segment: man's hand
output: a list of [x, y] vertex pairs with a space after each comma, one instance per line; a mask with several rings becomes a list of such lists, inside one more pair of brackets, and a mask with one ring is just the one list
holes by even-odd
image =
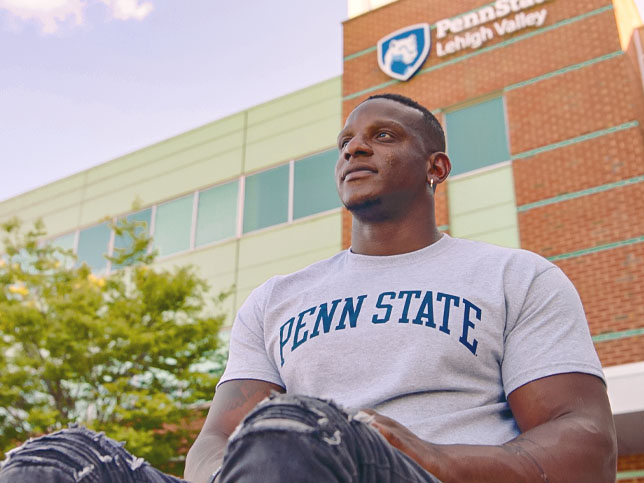
[[504, 482], [537, 481], [553, 483], [559, 481], [614, 482], [616, 473], [616, 442], [614, 426], [605, 388], [600, 378], [587, 374], [569, 373], [546, 377], [529, 383], [512, 392], [507, 399], [522, 434], [513, 440], [499, 446], [467, 445], [437, 445], [420, 439], [401, 424], [370, 409], [362, 410], [370, 416], [368, 423], [382, 434], [394, 446], [409, 456], [435, 476], [443, 481]]
[[423, 461], [427, 458], [427, 455], [436, 451], [430, 443], [421, 439], [403, 425], [392, 419], [379, 413], [372, 409], [362, 409], [361, 412], [368, 414], [369, 418], [363, 422], [365, 422], [376, 430], [385, 437], [390, 444], [409, 456], [424, 467]]

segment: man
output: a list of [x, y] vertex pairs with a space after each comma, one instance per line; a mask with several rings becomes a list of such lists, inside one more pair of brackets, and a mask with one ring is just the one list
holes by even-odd
[[[615, 432], [600, 365], [591, 342], [579, 297], [560, 269], [535, 254], [448, 237], [437, 230], [434, 213], [434, 191], [447, 177], [451, 168], [441, 127], [428, 110], [406, 97], [389, 94], [371, 97], [352, 112], [338, 138], [340, 156], [335, 170], [338, 193], [353, 217], [351, 249], [290, 275], [275, 277], [256, 289], [239, 311], [232, 330], [228, 365], [215, 394], [205, 425], [187, 456], [185, 477], [191, 481], [415, 482], [420, 481], [614, 481], [616, 466]], [[6, 465], [0, 481], [30, 481], [29, 462], [56, 448], [55, 471], [70, 473], [68, 460], [75, 460], [74, 478], [92, 471], [122, 476], [136, 470], [135, 481], [178, 481], [144, 465], [104, 438], [76, 429], [72, 446], [69, 433], [56, 433], [64, 442], [27, 443]]]
[[[232, 329], [229, 360], [203, 429], [187, 457], [186, 478], [204, 482], [218, 469], [227, 450], [221, 477], [229, 481], [433, 481], [433, 475], [444, 481], [615, 481], [616, 443], [611, 413], [600, 369], [577, 293], [559, 268], [532, 253], [450, 238], [437, 230], [434, 212], [434, 189], [447, 178], [451, 168], [441, 127], [429, 111], [406, 97], [387, 94], [369, 98], [351, 113], [338, 137], [339, 158], [335, 172], [339, 196], [353, 217], [351, 249], [294, 274], [272, 278], [252, 294], [241, 309]], [[346, 414], [348, 426], [313, 399], [277, 397], [253, 408], [273, 391], [331, 399], [351, 409], [374, 408]], [[368, 464], [381, 465], [382, 473], [366, 475], [361, 459], [369, 459], [373, 451], [387, 453]], [[373, 441], [360, 432], [365, 421], [388, 440]], [[325, 452], [320, 440], [338, 445], [350, 435], [349, 447]], [[338, 423], [325, 433], [324, 426], [331, 417]], [[322, 425], [307, 417], [319, 413]], [[251, 414], [235, 432], [237, 425], [252, 410]]]

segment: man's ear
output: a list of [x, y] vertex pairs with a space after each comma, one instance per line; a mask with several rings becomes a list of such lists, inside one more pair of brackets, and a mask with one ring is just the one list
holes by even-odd
[[428, 159], [427, 170], [427, 178], [428, 184], [432, 178], [435, 184], [443, 183], [448, 176], [451, 170], [451, 162], [447, 154], [443, 152], [433, 152]]

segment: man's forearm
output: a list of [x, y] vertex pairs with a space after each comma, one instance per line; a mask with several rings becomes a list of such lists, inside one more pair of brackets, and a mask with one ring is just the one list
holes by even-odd
[[616, 456], [614, 435], [594, 426], [585, 419], [564, 416], [527, 431], [512, 441], [499, 446], [455, 445], [437, 445], [429, 443], [407, 446], [405, 452], [438, 478], [447, 483], [452, 481], [501, 482], [540, 481], [553, 483], [560, 481], [615, 482]]
[[185, 479], [193, 483], [205, 483], [221, 464], [227, 443], [227, 438], [222, 435], [209, 434], [200, 436], [199, 438], [191, 448], [187, 455], [184, 476]]

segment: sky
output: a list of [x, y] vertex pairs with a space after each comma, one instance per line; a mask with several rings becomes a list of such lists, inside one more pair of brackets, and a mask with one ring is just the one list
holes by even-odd
[[[0, 0], [0, 201], [89, 168], [225, 116], [342, 74], [342, 23], [347, 17], [347, 0]], [[644, 0], [636, 0], [641, 13], [644, 9]]]
[[342, 74], [342, 21], [348, 17], [346, 0], [0, 0], [0, 201], [86, 169], [228, 115]]

